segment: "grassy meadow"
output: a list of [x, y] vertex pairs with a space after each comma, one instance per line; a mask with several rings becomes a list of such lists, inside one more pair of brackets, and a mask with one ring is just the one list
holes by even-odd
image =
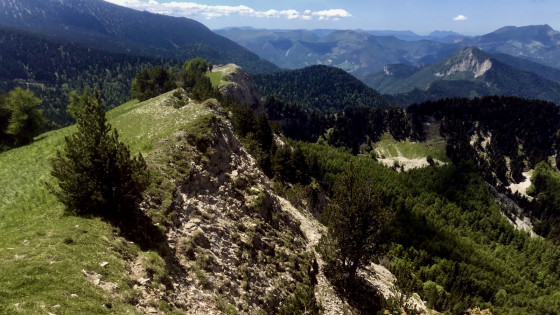
[[[64, 208], [48, 190], [47, 183], [52, 181], [50, 174], [50, 160], [64, 144], [64, 137], [70, 135], [76, 128], [73, 126], [39, 135], [33, 144], [0, 153], [0, 284], [0, 314], [135, 314], [135, 308], [126, 302], [134, 301], [140, 293], [133, 290], [127, 276], [127, 264], [124, 258], [139, 252], [139, 248], [121, 238], [116, 237], [110, 224], [97, 219], [68, 216], [64, 214]], [[210, 111], [204, 105], [191, 103], [179, 109], [164, 105], [164, 100], [170, 96], [171, 92], [142, 103], [133, 101], [111, 110], [107, 116], [111, 125], [119, 131], [121, 141], [128, 144], [133, 154], [140, 152], [145, 156], [155, 151], [161, 139], [168, 139], [179, 130], [184, 129], [198, 117]], [[81, 270], [99, 273], [102, 281], [118, 284], [117, 295], [92, 284]], [[99, 265], [103, 262], [109, 262], [105, 268]]]

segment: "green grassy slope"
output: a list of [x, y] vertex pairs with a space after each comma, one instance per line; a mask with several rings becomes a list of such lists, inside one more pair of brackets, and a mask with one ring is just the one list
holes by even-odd
[[[115, 237], [110, 225], [98, 219], [65, 216], [63, 206], [49, 193], [45, 183], [51, 181], [49, 160], [64, 143], [64, 137], [71, 134], [76, 127], [70, 127], [46, 133], [38, 137], [33, 144], [0, 153], [0, 314], [107, 314], [112, 313], [121, 314], [136, 313], [135, 308], [125, 302], [133, 300], [138, 293], [133, 290], [126, 276], [126, 263], [123, 256], [136, 253], [139, 249], [134, 245]], [[154, 151], [160, 139], [167, 139], [175, 132], [185, 127], [209, 111], [203, 104], [191, 104], [178, 109], [162, 104], [172, 91], [154, 99], [141, 103], [133, 101], [116, 108], [108, 113], [109, 122], [118, 129], [122, 140], [130, 146], [132, 153], [142, 152], [145, 156]], [[92, 284], [84, 275], [82, 270], [101, 274], [103, 281], [117, 283], [117, 295], [111, 294]], [[103, 261], [110, 262], [105, 269], [99, 265]]]
[[378, 153], [386, 158], [392, 158], [400, 156], [409, 159], [425, 158], [429, 156], [445, 162], [449, 162], [449, 158], [446, 155], [445, 151], [446, 143], [442, 140], [432, 140], [424, 142], [398, 141], [386, 133], [379, 142], [375, 143], [374, 148]]

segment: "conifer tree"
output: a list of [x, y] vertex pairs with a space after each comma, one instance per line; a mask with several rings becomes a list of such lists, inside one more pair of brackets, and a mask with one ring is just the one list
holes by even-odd
[[382, 192], [373, 179], [375, 176], [362, 165], [352, 165], [340, 175], [333, 188], [334, 192], [333, 201], [328, 205], [327, 214], [329, 225], [329, 235], [336, 245], [335, 263], [339, 265], [337, 269], [343, 273], [342, 277], [351, 283], [355, 278], [358, 268], [367, 263], [375, 253], [382, 232], [391, 222], [394, 212], [383, 204]]
[[9, 135], [13, 135], [16, 145], [22, 145], [30, 143], [33, 139], [33, 137], [43, 130], [45, 124], [45, 120], [42, 115], [42, 110], [38, 109], [38, 106], [42, 103], [41, 99], [37, 98], [31, 90], [24, 90], [20, 87], [18, 87], [8, 93], [4, 100], [3, 106], [5, 110], [9, 115], [9, 120], [5, 132]]
[[67, 211], [73, 214], [101, 216], [106, 219], [123, 222], [133, 214], [136, 205], [142, 198], [142, 193], [149, 184], [148, 171], [144, 160], [141, 154], [131, 158], [128, 147], [119, 141], [118, 132], [107, 123], [102, 100], [98, 90], [94, 90], [93, 94], [86, 89], [82, 95], [73, 92], [70, 98], [69, 111], [77, 121], [77, 132], [65, 138], [65, 146], [63, 151], [58, 151], [56, 157], [51, 162], [53, 169], [51, 175], [57, 179], [58, 188], [52, 188], [53, 193], [61, 202], [67, 206]]
[[176, 87], [171, 74], [170, 74], [160, 66], [155, 66], [155, 67], [144, 69], [140, 71], [132, 82], [131, 91], [132, 97], [137, 99], [140, 101], [144, 101], [150, 99], [166, 92], [170, 91]]
[[210, 80], [206, 75], [207, 72], [212, 70], [212, 64], [207, 63], [207, 61], [201, 58], [196, 58], [185, 62], [182, 68], [181, 75], [183, 82], [183, 87], [190, 92], [192, 97], [196, 100], [201, 101], [215, 96], [215, 92], [213, 88]]

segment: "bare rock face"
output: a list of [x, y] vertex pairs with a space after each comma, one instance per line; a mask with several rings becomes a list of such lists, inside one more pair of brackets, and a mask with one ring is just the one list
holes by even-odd
[[[457, 72], [471, 72], [475, 79], [483, 75], [492, 68], [492, 62], [490, 59], [480, 60], [475, 55], [472, 48], [467, 48], [460, 53], [462, 58], [461, 62], [456, 64], [451, 67], [445, 75], [449, 76]], [[443, 76], [440, 74], [436, 74], [436, 76]]]
[[219, 87], [220, 92], [227, 98], [232, 98], [239, 102], [240, 105], [247, 105], [255, 109], [261, 106], [261, 96], [254, 84], [250, 76], [239, 66], [232, 64], [228, 64], [228, 65], [216, 67], [212, 70], [214, 71], [225, 72], [222, 81], [227, 81]]
[[[171, 281], [167, 289], [156, 286], [147, 271], [134, 272], [138, 289], [144, 292], [137, 309], [146, 313], [154, 303], [153, 299], [161, 299], [189, 314], [215, 314], [234, 309], [239, 313], [251, 314], [264, 313], [277, 313], [283, 302], [288, 300], [300, 283], [309, 283], [314, 276], [313, 255], [306, 249], [306, 241], [299, 225], [289, 213], [283, 210], [283, 206], [270, 187], [270, 182], [260, 170], [257, 163], [245, 150], [235, 135], [229, 122], [217, 114], [208, 126], [209, 130], [203, 149], [196, 145], [184, 145], [191, 139], [187, 131], [175, 135], [181, 139], [176, 146], [188, 151], [184, 156], [190, 156], [190, 171], [185, 177], [176, 179], [172, 207], [175, 214], [173, 225], [167, 229], [167, 242], [172, 250], [172, 256], [165, 259], [178, 272], [170, 273]], [[140, 269], [132, 266], [132, 270]]]

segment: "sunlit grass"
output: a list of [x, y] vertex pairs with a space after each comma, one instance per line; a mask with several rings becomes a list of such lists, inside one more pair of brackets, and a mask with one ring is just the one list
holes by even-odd
[[216, 88], [218, 87], [223, 83], [222, 80], [224, 73], [219, 71], [215, 71], [217, 72], [210, 72], [205, 75], [210, 79], [213, 87]]
[[[133, 306], [92, 284], [83, 274], [82, 270], [93, 271], [102, 275], [102, 280], [116, 283], [119, 287], [118, 292], [120, 296], [132, 295], [132, 289], [126, 275], [126, 264], [122, 256], [123, 252], [136, 252], [137, 248], [115, 237], [111, 225], [98, 219], [65, 216], [63, 207], [49, 191], [45, 183], [50, 181], [50, 160], [63, 145], [65, 136], [70, 135], [76, 128], [73, 126], [46, 133], [36, 138], [35, 143], [0, 153], [0, 314], [120, 314], [137, 313]], [[140, 152], [146, 155], [154, 151], [159, 140], [167, 138], [200, 116], [210, 111], [201, 104], [190, 104], [179, 109], [163, 105], [165, 95], [142, 103], [132, 101], [114, 109], [108, 113], [109, 123], [118, 130], [122, 140], [129, 145], [133, 154]], [[105, 261], [110, 263], [104, 269], [99, 264]]]
[[426, 157], [431, 156], [432, 158], [440, 160], [447, 163], [449, 160], [445, 153], [446, 144], [444, 140], [433, 140], [425, 142], [396, 141], [394, 138], [387, 134], [385, 134], [379, 142], [375, 143], [374, 148], [378, 157], [383, 158], [392, 158], [401, 156], [410, 159], [426, 158]]

